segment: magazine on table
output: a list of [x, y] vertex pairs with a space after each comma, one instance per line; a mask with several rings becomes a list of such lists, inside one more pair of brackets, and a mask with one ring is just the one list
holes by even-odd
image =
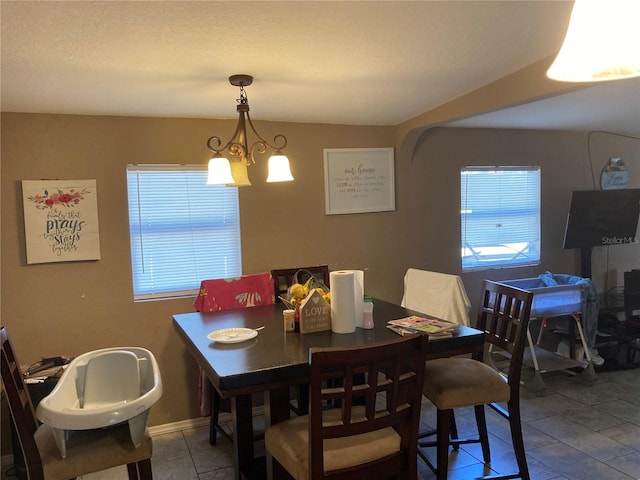
[[401, 335], [412, 333], [426, 333], [430, 335], [435, 335], [450, 336], [452, 331], [457, 325], [455, 323], [439, 319], [426, 317], [422, 317], [415, 315], [389, 321], [388, 324], [388, 328]]

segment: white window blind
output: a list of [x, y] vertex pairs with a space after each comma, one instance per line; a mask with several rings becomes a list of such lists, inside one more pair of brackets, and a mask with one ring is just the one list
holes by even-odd
[[540, 167], [467, 167], [461, 170], [461, 225], [462, 247], [462, 271], [501, 267], [532, 265], [538, 264], [540, 260]]
[[207, 174], [206, 165], [127, 165], [127, 178], [134, 300], [141, 300], [176, 297], [196, 294], [202, 279], [234, 277], [241, 276], [241, 251], [238, 195], [237, 188], [206, 184]]

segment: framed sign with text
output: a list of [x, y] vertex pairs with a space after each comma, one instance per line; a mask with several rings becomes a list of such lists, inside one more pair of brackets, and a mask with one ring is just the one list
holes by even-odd
[[326, 214], [343, 214], [388, 211], [395, 211], [394, 152], [394, 148], [349, 148], [345, 149], [324, 149], [325, 197], [325, 204]]
[[22, 186], [27, 260], [27, 264], [92, 260], [100, 260], [99, 230], [98, 224], [96, 180], [22, 180]]

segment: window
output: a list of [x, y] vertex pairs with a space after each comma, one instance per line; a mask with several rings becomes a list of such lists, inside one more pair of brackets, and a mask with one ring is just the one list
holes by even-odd
[[202, 279], [236, 277], [241, 275], [241, 254], [238, 195], [237, 188], [220, 185], [206, 185], [207, 174], [206, 165], [127, 165], [127, 179], [134, 300], [144, 300], [196, 295]]
[[464, 271], [540, 264], [540, 167], [466, 167], [461, 170], [461, 213], [462, 267]]

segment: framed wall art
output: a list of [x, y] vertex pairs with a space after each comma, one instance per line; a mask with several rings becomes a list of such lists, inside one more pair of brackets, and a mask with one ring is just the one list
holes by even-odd
[[394, 148], [348, 148], [344, 149], [324, 149], [325, 199], [325, 206], [326, 214], [344, 214], [389, 211], [395, 210], [394, 155]]
[[96, 180], [22, 180], [22, 186], [27, 260], [27, 264], [92, 260], [100, 260], [99, 230], [98, 225]]

